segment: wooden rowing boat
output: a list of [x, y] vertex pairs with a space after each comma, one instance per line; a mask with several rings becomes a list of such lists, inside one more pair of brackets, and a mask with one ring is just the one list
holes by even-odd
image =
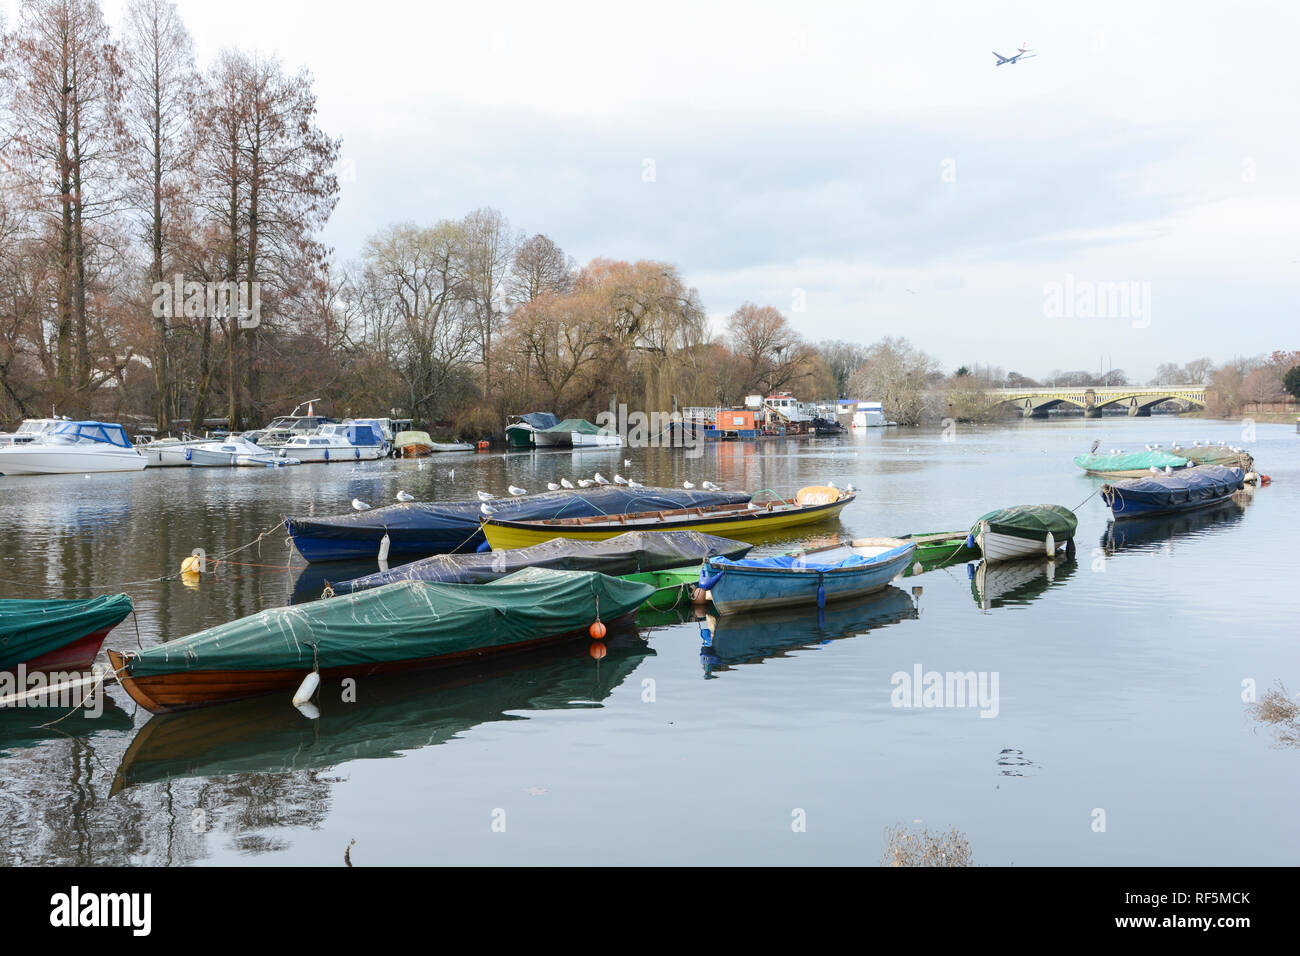
[[837, 518], [844, 508], [856, 498], [854, 493], [841, 493], [833, 500], [812, 503], [795, 498], [773, 498], [744, 505], [731, 504], [573, 518], [515, 521], [489, 517], [483, 523], [483, 531], [493, 550], [527, 547], [558, 537], [580, 540], [603, 540], [631, 530], [693, 530], [745, 541], [774, 532]]
[[653, 592], [650, 586], [589, 572], [525, 569], [489, 584], [443, 584], [409, 581], [303, 605], [274, 608], [174, 641], [126, 654], [109, 650], [109, 658], [124, 689], [140, 705], [157, 714], [297, 688], [315, 670], [323, 682], [437, 667], [492, 655], [516, 653], [577, 637], [595, 620], [615, 621], [632, 613]]
[[700, 571], [700, 586], [720, 613], [725, 614], [741, 611], [798, 605], [825, 606], [827, 602], [861, 597], [884, 588], [912, 564], [916, 551], [915, 543], [893, 538], [862, 538], [843, 544], [783, 555], [735, 560], [722, 557], [707, 558]]

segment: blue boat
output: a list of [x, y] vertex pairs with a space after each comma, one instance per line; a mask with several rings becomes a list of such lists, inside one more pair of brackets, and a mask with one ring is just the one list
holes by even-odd
[[1116, 519], [1178, 513], [1221, 504], [1244, 486], [1244, 472], [1239, 468], [1227, 468], [1219, 466], [1200, 466], [1165, 474], [1155, 473], [1149, 477], [1128, 479], [1102, 485], [1101, 495]]
[[735, 560], [724, 557], [709, 557], [700, 568], [700, 585], [719, 612], [724, 614], [753, 609], [803, 605], [825, 606], [827, 601], [859, 597], [883, 589], [910, 565], [916, 554], [916, 543], [894, 538], [865, 538], [828, 547], [762, 558]]
[[[487, 549], [481, 528], [482, 502], [472, 500], [440, 503], [411, 502], [340, 515], [320, 517], [287, 517], [284, 523], [297, 550], [307, 562], [377, 559], [384, 539], [389, 539], [389, 557], [416, 556]], [[492, 500], [493, 517], [523, 521], [619, 514], [748, 503], [751, 495], [741, 492], [722, 492], [644, 487], [604, 486], [580, 490], [551, 492]]]

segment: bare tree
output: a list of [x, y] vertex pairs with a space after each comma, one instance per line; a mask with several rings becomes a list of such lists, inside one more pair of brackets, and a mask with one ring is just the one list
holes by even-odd
[[[125, 74], [125, 117], [132, 150], [138, 161], [128, 163], [132, 202], [138, 214], [149, 251], [149, 284], [165, 282], [165, 265], [173, 239], [168, 214], [192, 175], [193, 139], [190, 105], [195, 92], [196, 75], [191, 38], [170, 0], [133, 0], [127, 12], [123, 58]], [[156, 387], [156, 423], [160, 432], [168, 428], [173, 391], [168, 344], [168, 317], [164, 310], [153, 310], [154, 340], [151, 355]]]

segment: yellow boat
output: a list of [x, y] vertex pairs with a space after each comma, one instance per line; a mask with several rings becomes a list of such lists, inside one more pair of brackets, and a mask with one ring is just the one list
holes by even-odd
[[812, 487], [803, 489], [793, 498], [773, 498], [744, 505], [729, 505], [545, 520], [515, 521], [487, 518], [482, 523], [484, 533], [493, 551], [526, 547], [561, 537], [589, 541], [604, 540], [631, 530], [694, 530], [745, 541], [790, 528], [836, 518], [857, 495], [832, 488]]

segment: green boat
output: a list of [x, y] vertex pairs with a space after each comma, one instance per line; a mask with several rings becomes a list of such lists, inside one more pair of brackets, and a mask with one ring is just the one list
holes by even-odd
[[297, 688], [314, 671], [320, 679], [354, 678], [476, 660], [488, 655], [516, 652], [582, 635], [597, 621], [615, 621], [639, 607], [655, 590], [650, 584], [621, 580], [594, 572], [526, 568], [487, 584], [454, 584], [407, 581], [306, 604], [274, 608], [176, 640], [125, 655], [109, 650], [109, 658], [125, 690], [144, 708], [160, 713]]
[[1176, 454], [1162, 450], [1154, 450], [1134, 453], [1117, 452], [1100, 454], [1094, 453], [1076, 456], [1074, 462], [1092, 476], [1115, 478], [1144, 477], [1151, 473], [1152, 468], [1162, 471], [1167, 467], [1174, 471], [1188, 466], [1188, 459], [1180, 452]]
[[897, 536], [902, 540], [914, 542], [917, 546], [914, 562], [905, 573], [905, 577], [917, 573], [916, 566], [920, 565], [921, 571], [929, 571], [972, 560], [977, 560], [981, 555], [980, 547], [969, 540], [968, 531], [951, 531], [901, 535]]
[[642, 603], [641, 608], [653, 610], [668, 610], [678, 606], [689, 606], [692, 602], [692, 590], [699, 584], [699, 564], [686, 567], [636, 573], [619, 576], [619, 580], [647, 585], [655, 589]]
[[1254, 463], [1253, 456], [1244, 450], [1224, 445], [1212, 445], [1208, 444], [1189, 447], [1174, 446], [1171, 450], [1173, 454], [1183, 457], [1198, 465], [1216, 465], [1229, 468], [1238, 467], [1245, 471], [1252, 471]]
[[108, 632], [132, 612], [132, 602], [126, 594], [102, 596], [87, 600], [52, 600], [0, 599], [0, 669], [8, 669], [23, 663], [28, 671], [83, 670], [91, 666]]

